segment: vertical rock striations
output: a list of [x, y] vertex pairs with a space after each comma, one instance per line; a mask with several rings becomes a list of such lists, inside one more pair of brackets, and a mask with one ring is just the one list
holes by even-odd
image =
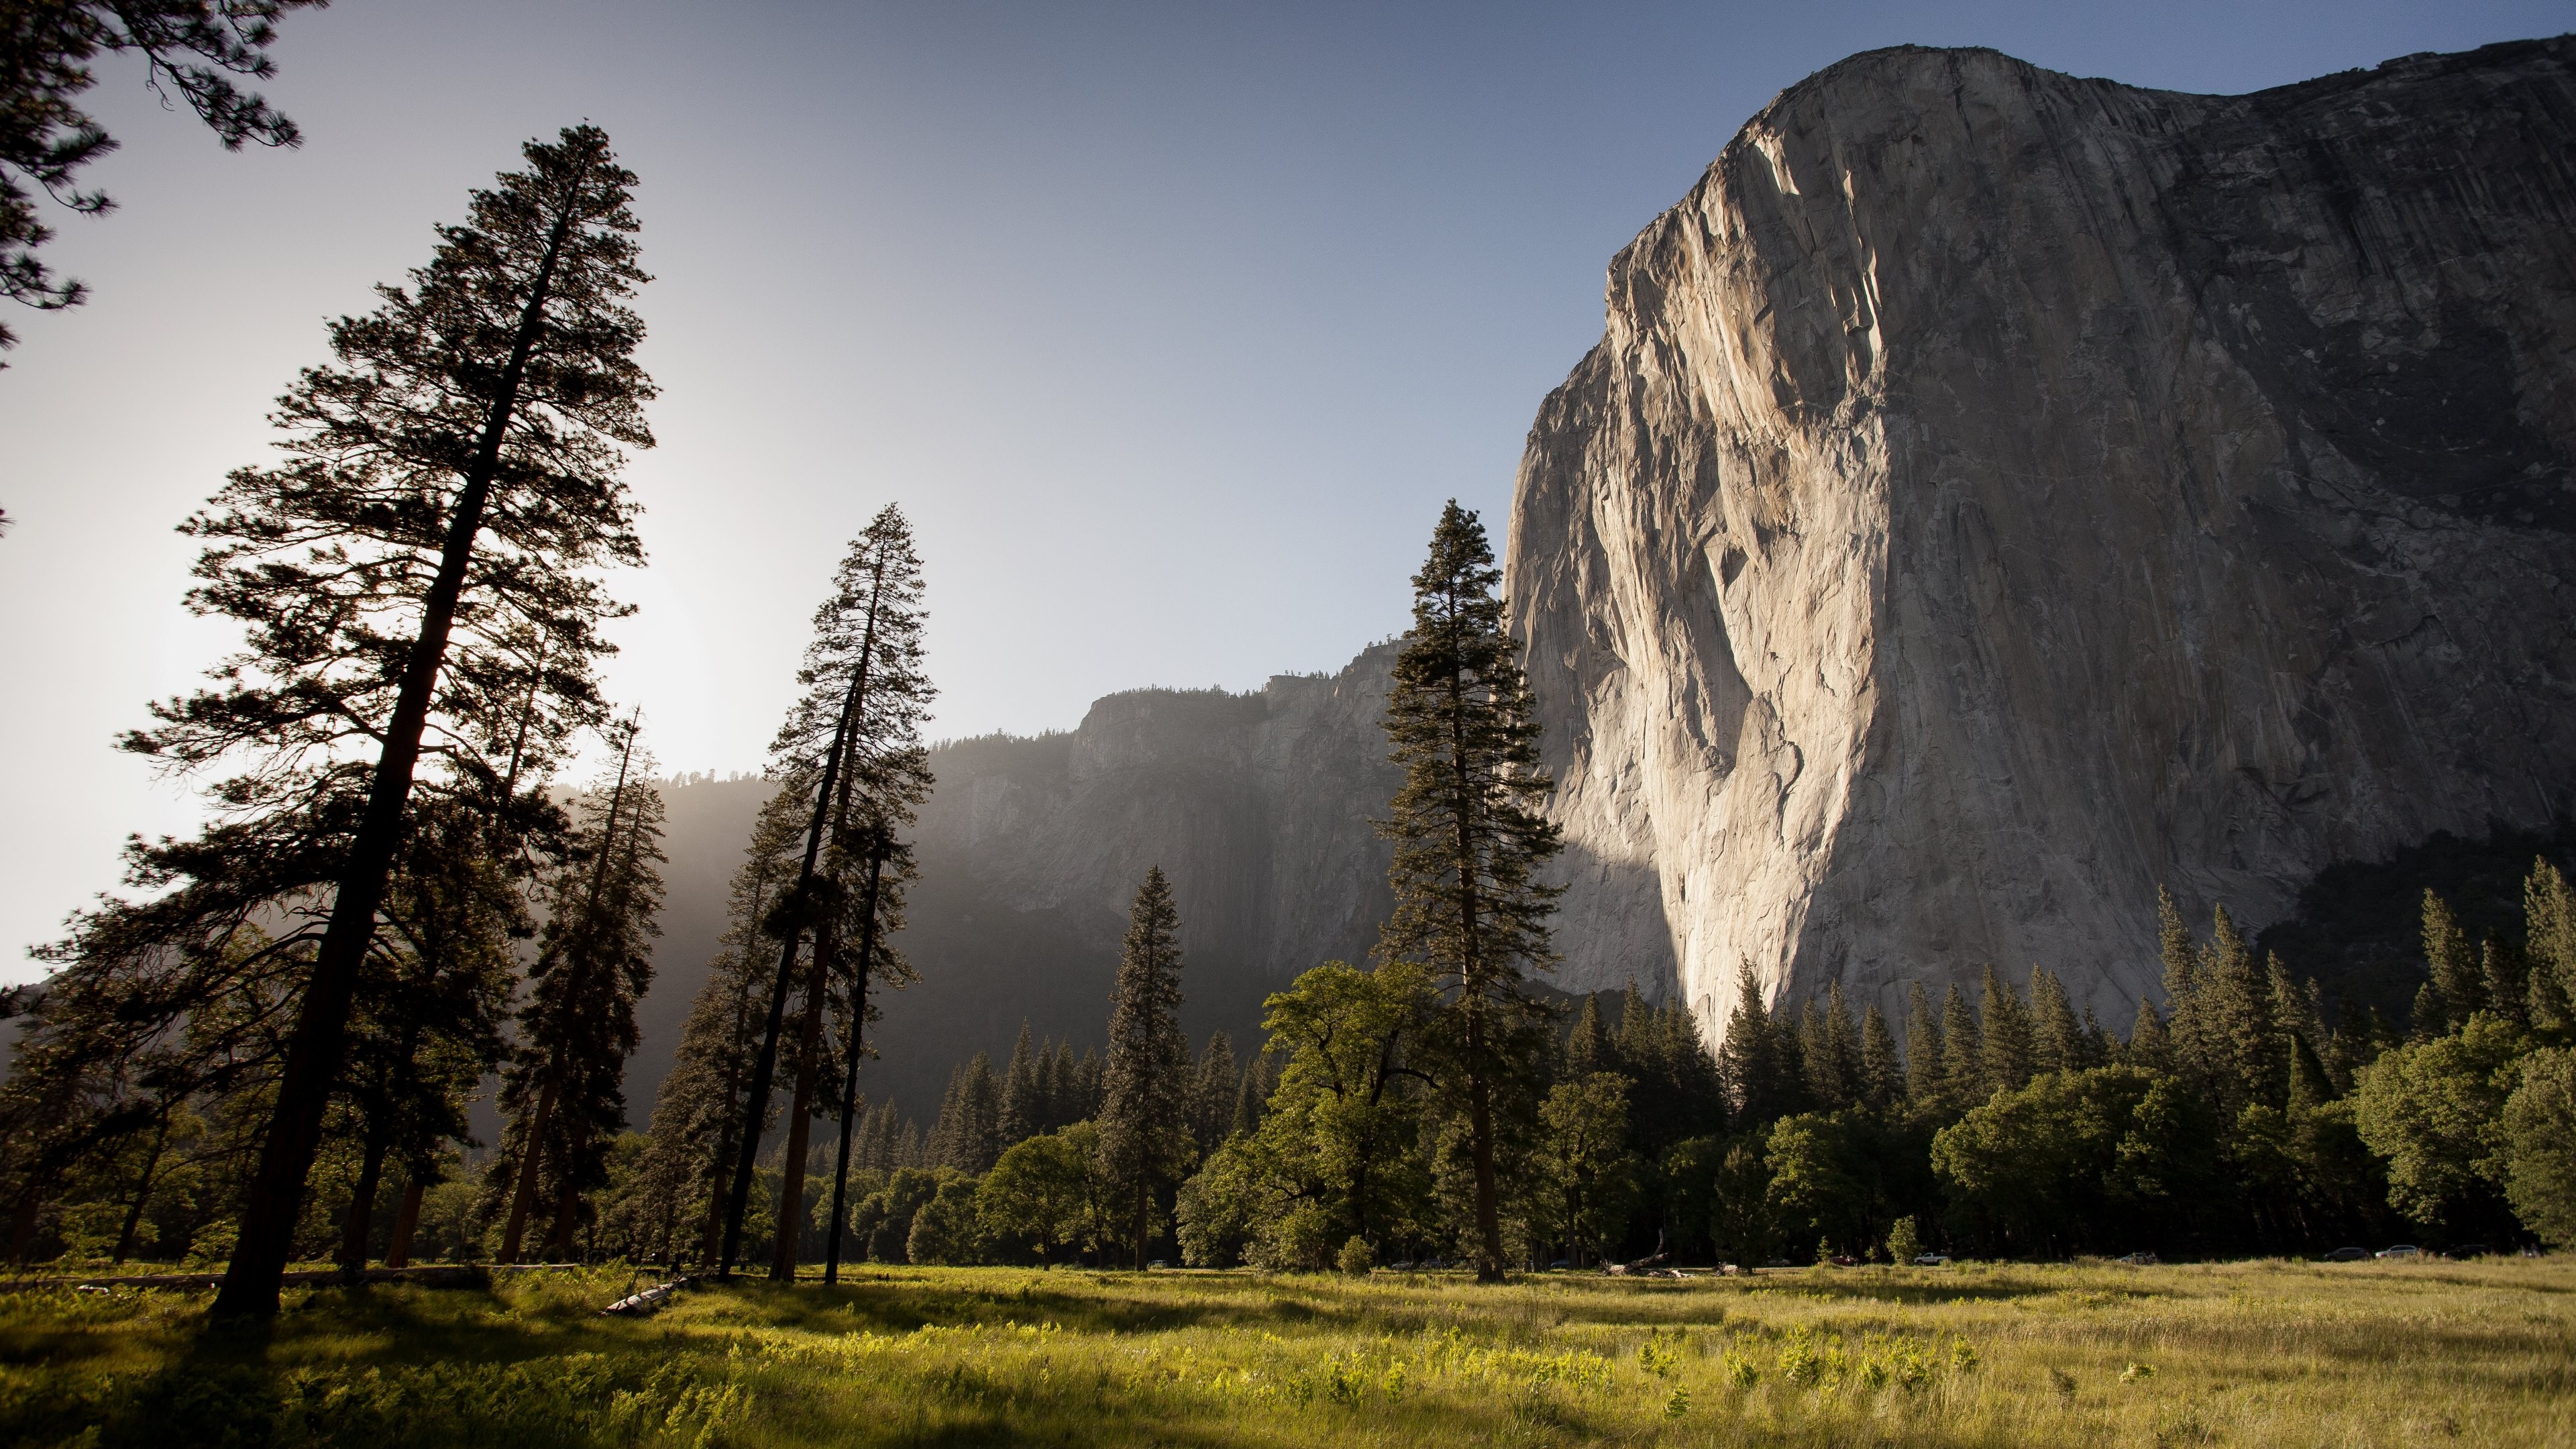
[[1896, 1008], [1903, 983], [2048, 963], [2115, 1022], [2152, 986], [2156, 885], [2263, 920], [2331, 858], [2375, 856], [2436, 830], [2539, 823], [2576, 805], [2576, 484], [2576, 42], [2559, 39], [2417, 58], [2238, 98], [2159, 93], [2049, 73], [1991, 52], [1902, 49], [1858, 55], [1783, 93], [1609, 269], [1606, 336], [1542, 408], [1516, 485], [1507, 588], [1543, 706], [1575, 880], [1565, 903], [1566, 986], [1676, 983], [1715, 1035], [1746, 959], [1775, 995], [1800, 996], [1829, 980]]

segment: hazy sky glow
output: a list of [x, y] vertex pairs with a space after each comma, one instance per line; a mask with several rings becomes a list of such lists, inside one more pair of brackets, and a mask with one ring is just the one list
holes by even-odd
[[754, 770], [788, 693], [806, 618], [844, 541], [888, 498], [911, 512], [928, 562], [941, 736], [1070, 727], [1095, 695], [1146, 684], [1255, 688], [1272, 672], [1332, 669], [1405, 622], [1406, 583], [1442, 498], [1459, 496], [1500, 529], [1524, 432], [1541, 399], [1598, 336], [1603, 264], [1688, 188], [1741, 122], [1781, 88], [1851, 52], [1900, 42], [1988, 45], [2056, 69], [2175, 89], [2234, 93], [2388, 58], [2576, 29], [2576, 0], [2536, 3], [1770, 5], [864, 5], [554, 0], [347, 0], [288, 20], [271, 95], [306, 128], [303, 150], [225, 155], [191, 116], [158, 111], [135, 66], [108, 61], [92, 103], [125, 147], [91, 173], [123, 206], [103, 222], [61, 217], [51, 260], [96, 288], [83, 310], [10, 318], [25, 339], [0, 375], [0, 501], [17, 523], [0, 544], [0, 760], [0, 980], [38, 975], [18, 954], [115, 877], [118, 840], [189, 824], [193, 792], [109, 748], [233, 639], [178, 608], [194, 546], [171, 530], [233, 467], [263, 457], [269, 400], [322, 352], [322, 318], [367, 307], [526, 138], [590, 118], [638, 173], [659, 447], [634, 465], [653, 567], [618, 584], [643, 611], [618, 629], [611, 693], [643, 708], [652, 746], [671, 769]]

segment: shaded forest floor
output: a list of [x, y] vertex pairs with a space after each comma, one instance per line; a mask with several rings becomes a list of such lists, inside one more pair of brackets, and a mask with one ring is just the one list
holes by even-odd
[[558, 1270], [467, 1290], [397, 1285], [293, 1290], [273, 1331], [252, 1337], [206, 1329], [207, 1292], [26, 1290], [0, 1294], [0, 1443], [43, 1445], [393, 1445], [1558, 1444], [2576, 1445], [2576, 1257], [2536, 1261], [1822, 1269], [1683, 1283], [1551, 1274], [1482, 1289], [1454, 1276], [1380, 1273], [1366, 1280], [1222, 1273], [864, 1267], [843, 1287], [746, 1285], [692, 1291], [649, 1320], [604, 1319], [595, 1311], [629, 1286], [627, 1270]]

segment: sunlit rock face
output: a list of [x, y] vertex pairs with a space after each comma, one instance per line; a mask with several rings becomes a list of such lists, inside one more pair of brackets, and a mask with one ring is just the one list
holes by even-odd
[[1542, 705], [1569, 850], [1564, 985], [1678, 988], [1717, 1037], [1744, 961], [1777, 1001], [1836, 981], [1897, 1013], [1907, 989], [2048, 965], [2115, 1026], [2153, 986], [2156, 887], [2263, 922], [2329, 859], [2374, 856], [2436, 830], [2538, 822], [2576, 806], [2576, 189], [2576, 45], [2561, 39], [2407, 60], [2243, 97], [2167, 94], [2050, 73], [1990, 52], [1901, 49], [1858, 55], [1783, 93], [1609, 269], [1605, 336], [1539, 413], [1516, 486], [1506, 590]]

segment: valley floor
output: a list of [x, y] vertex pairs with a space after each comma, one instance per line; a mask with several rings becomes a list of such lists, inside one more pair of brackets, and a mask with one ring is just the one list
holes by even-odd
[[596, 1311], [631, 1285], [626, 1270], [559, 1270], [468, 1289], [398, 1285], [294, 1290], [273, 1332], [250, 1338], [204, 1328], [205, 1291], [27, 1289], [0, 1294], [0, 1442], [36, 1445], [697, 1445], [1733, 1445], [2576, 1445], [2576, 1257], [2533, 1262], [1859, 1268], [1676, 1282], [1555, 1274], [1482, 1289], [1451, 1275], [1268, 1278], [1236, 1273], [861, 1267], [844, 1286], [694, 1288], [652, 1319], [602, 1318]]

